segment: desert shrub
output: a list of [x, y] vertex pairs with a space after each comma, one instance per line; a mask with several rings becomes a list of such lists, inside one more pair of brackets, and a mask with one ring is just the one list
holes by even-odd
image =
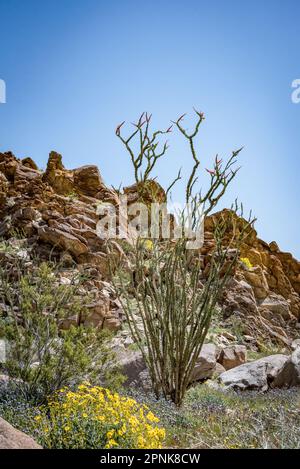
[[[5, 307], [0, 318], [0, 336], [6, 340], [7, 346], [6, 362], [2, 365], [3, 371], [13, 378], [26, 397], [38, 401], [44, 400], [47, 396], [63, 386], [72, 383], [79, 383], [84, 379], [88, 379], [98, 382], [106, 379], [118, 381], [119, 375], [115, 373], [116, 369], [114, 355], [108, 347], [109, 333], [90, 327], [79, 325], [79, 319], [85, 308], [85, 302], [89, 299], [80, 297], [78, 292], [83, 280], [75, 274], [70, 284], [59, 285], [57, 281], [57, 268], [49, 263], [42, 263], [26, 271], [19, 265], [12, 272], [4, 266], [0, 267], [0, 288], [2, 299], [2, 303]], [[63, 320], [72, 316], [78, 317], [78, 326], [72, 326], [67, 330], [62, 330], [61, 325]]]
[[129, 448], [161, 448], [165, 435], [164, 429], [158, 426], [159, 419], [153, 414], [147, 406], [138, 403], [132, 398], [124, 397], [105, 388], [93, 386], [83, 382], [74, 392], [67, 388], [63, 388], [50, 400], [46, 406], [40, 408], [40, 414], [35, 416], [35, 436], [45, 448]]
[[0, 252], [10, 253], [13, 252], [13, 248], [12, 247], [7, 241], [3, 240], [1, 240], [0, 243]]
[[78, 194], [76, 192], [72, 191], [70, 192], [65, 196], [71, 201], [73, 201], [78, 199]]

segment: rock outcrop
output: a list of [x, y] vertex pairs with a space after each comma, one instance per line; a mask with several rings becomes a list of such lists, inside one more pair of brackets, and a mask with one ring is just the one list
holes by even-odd
[[[251, 303], [254, 298], [257, 308], [265, 308], [272, 311], [275, 309], [284, 315], [286, 319], [294, 317], [300, 319], [300, 263], [289, 253], [281, 252], [276, 244], [272, 242], [269, 244], [258, 238], [256, 232], [253, 227], [241, 248], [240, 257], [248, 259], [252, 267], [248, 267], [242, 262], [240, 263], [236, 277], [236, 280], [246, 282], [241, 284], [233, 286], [235, 291], [245, 287], [245, 283], [251, 286], [251, 291], [246, 295], [242, 294], [242, 298]], [[229, 216], [229, 211], [226, 209], [207, 218], [205, 225], [205, 241], [203, 249], [203, 253], [207, 256], [214, 247], [213, 234], [214, 223], [221, 216], [228, 218], [227, 239], [232, 235], [232, 227]], [[238, 306], [232, 304], [230, 297], [226, 290], [224, 300], [228, 313]], [[244, 308], [243, 301], [239, 302], [234, 294], [234, 299], [235, 303], [242, 303], [237, 309]], [[280, 308], [279, 304], [288, 305], [289, 315], [286, 307]], [[242, 224], [244, 220], [240, 219], [236, 222]], [[255, 310], [252, 304], [251, 309]]]
[[[0, 236], [17, 244], [16, 256], [20, 250], [20, 246], [31, 255], [43, 259], [49, 259], [49, 256], [61, 262], [67, 268], [72, 268], [91, 274], [87, 292], [95, 291], [91, 306], [89, 319], [82, 320], [99, 327], [106, 327], [113, 330], [119, 329], [122, 314], [108, 282], [110, 270], [104, 240], [99, 237], [96, 229], [98, 220], [97, 209], [99, 203], [110, 202], [119, 203], [116, 192], [106, 187], [96, 166], [86, 166], [73, 170], [66, 170], [63, 165], [61, 155], [51, 151], [46, 170], [43, 174], [29, 157], [19, 161], [12, 153], [0, 153]], [[2, 252], [3, 261], [9, 263], [12, 255]], [[122, 248], [116, 244], [115, 250], [120, 259], [123, 255]], [[71, 318], [61, 326], [66, 327], [75, 321]]]
[[[117, 207], [120, 203], [119, 192], [109, 188], [105, 185], [97, 167], [90, 165], [71, 170], [65, 169], [60, 153], [51, 152], [45, 172], [40, 170], [30, 157], [18, 159], [10, 152], [0, 153], [0, 237], [13, 240], [17, 232], [26, 243], [25, 250], [29, 248], [37, 257], [48, 258], [49, 254], [69, 268], [73, 267], [80, 270], [88, 270], [93, 272], [93, 288], [98, 290], [97, 297], [91, 306], [91, 321], [98, 327], [105, 325], [116, 330], [120, 325], [121, 312], [110, 290], [108, 301], [103, 285], [110, 282], [110, 271], [105, 240], [100, 237], [97, 229], [99, 205], [103, 207], [110, 203]], [[240, 262], [224, 293], [220, 303], [224, 319], [230, 324], [231, 317], [240, 318], [244, 326], [244, 335], [252, 338], [254, 343], [271, 339], [288, 348], [292, 339], [297, 338], [300, 315], [300, 263], [289, 254], [281, 252], [275, 242], [268, 244], [258, 238], [256, 231], [252, 229], [248, 238], [242, 246], [240, 256], [248, 259], [252, 268]], [[149, 181], [142, 187], [135, 185], [123, 189], [129, 205], [141, 198], [147, 204], [153, 201], [164, 202], [166, 196], [163, 189], [156, 181]], [[205, 242], [201, 250], [203, 261], [203, 276], [204, 280], [211, 253], [214, 247], [213, 228], [216, 218], [227, 215], [228, 211], [224, 210], [207, 218], [205, 224]], [[114, 242], [114, 253], [118, 259], [126, 261], [126, 255], [120, 242]], [[132, 244], [133, 240], [128, 232], [127, 243]], [[231, 228], [229, 223], [227, 237], [230, 238]], [[243, 224], [243, 219], [238, 219], [236, 224]]]
[[[251, 343], [255, 350], [262, 351], [267, 347], [272, 348], [272, 344], [277, 347], [290, 350], [292, 339], [299, 337], [300, 321], [300, 297], [299, 292], [300, 270], [300, 263], [291, 254], [281, 252], [275, 242], [268, 244], [258, 238], [255, 230], [252, 227], [240, 251], [240, 261], [233, 276], [229, 281], [224, 291], [221, 301], [223, 316], [229, 328], [238, 320], [240, 325], [240, 333], [245, 337], [251, 337]], [[225, 241], [231, 239], [233, 227], [231, 223], [232, 215], [228, 210], [224, 210], [207, 218], [205, 224], [204, 246], [201, 251], [203, 255], [203, 272], [207, 271], [210, 260], [210, 255], [215, 245], [213, 237], [214, 224], [221, 216], [227, 220], [227, 231], [225, 235]], [[236, 217], [235, 221], [236, 225], [235, 229], [239, 230], [245, 222]], [[246, 259], [247, 263], [241, 260]]]

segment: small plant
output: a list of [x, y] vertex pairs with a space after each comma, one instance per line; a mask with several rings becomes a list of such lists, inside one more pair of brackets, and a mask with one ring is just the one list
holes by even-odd
[[149, 239], [146, 239], [141, 241], [142, 247], [143, 248], [147, 251], [153, 251], [154, 247], [154, 245], [153, 241]]
[[249, 269], [253, 268], [253, 266], [249, 259], [250, 258], [244, 257], [246, 258], [240, 258], [240, 261]]
[[77, 200], [78, 198], [78, 194], [76, 192], [72, 191], [65, 196], [71, 201]]
[[65, 448], [69, 449], [84, 448], [124, 448], [128, 449], [135, 448], [142, 449], [161, 448], [165, 435], [165, 430], [157, 425], [159, 420], [150, 410], [147, 406], [137, 403], [134, 399], [121, 396], [101, 387], [94, 387], [84, 382], [74, 392], [66, 388], [62, 389], [48, 402], [47, 406], [41, 408], [39, 414], [35, 418], [35, 432], [41, 444], [46, 448]]
[[7, 241], [3, 240], [4, 241], [0, 241], [0, 252], [8, 253], [12, 253], [13, 252], [13, 248], [12, 247]]
[[27, 237], [26, 233], [23, 228], [18, 228], [14, 227], [9, 230], [9, 236], [11, 237], [19, 240], [26, 239]]
[[242, 341], [242, 343], [244, 339], [244, 335], [246, 334], [246, 325], [244, 320], [239, 317], [237, 317], [233, 315], [231, 321], [231, 327], [232, 333], [236, 336], [237, 340], [238, 341]]
[[[42, 263], [31, 271], [24, 272], [21, 266], [16, 267], [12, 278], [11, 271], [0, 265], [0, 297], [5, 309], [0, 318], [0, 337], [5, 339], [8, 345], [6, 361], [2, 367], [4, 372], [16, 380], [17, 385], [23, 392], [27, 399], [39, 402], [44, 401], [47, 396], [63, 386], [71, 383], [75, 384], [85, 379], [95, 380], [116, 379], [119, 375], [112, 372], [115, 368], [114, 355], [108, 346], [109, 333], [90, 327], [80, 326], [80, 317], [85, 310], [85, 301], [77, 294], [83, 280], [75, 275], [70, 285], [61, 285], [57, 283], [57, 267], [52, 266], [48, 263]], [[77, 326], [72, 326], [67, 330], [62, 330], [61, 325], [63, 320], [72, 316], [78, 317]]]

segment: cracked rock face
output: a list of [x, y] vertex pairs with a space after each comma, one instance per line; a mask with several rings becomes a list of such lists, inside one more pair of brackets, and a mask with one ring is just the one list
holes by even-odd
[[[46, 171], [42, 173], [30, 158], [19, 160], [10, 152], [0, 154], [0, 235], [8, 240], [10, 246], [13, 242], [15, 233], [21, 233], [25, 246], [21, 249], [47, 260], [51, 254], [66, 267], [75, 270], [93, 271], [93, 280], [94, 284], [89, 286], [89, 290], [97, 290], [94, 296], [95, 306], [91, 313], [89, 324], [114, 330], [119, 329], [121, 323], [120, 308], [114, 305], [114, 296], [110, 293], [109, 299], [104, 301], [104, 288], [101, 283], [109, 278], [109, 266], [103, 240], [98, 237], [96, 227], [99, 218], [97, 214], [97, 206], [100, 197], [102, 201], [111, 200], [117, 202], [118, 198], [114, 191], [105, 187], [98, 170], [95, 166], [86, 166], [70, 171], [64, 168], [60, 154], [51, 151]], [[61, 325], [65, 327], [74, 323], [74, 318], [69, 318], [68, 324]], [[20, 250], [17, 246], [14, 255], [18, 255]], [[120, 247], [117, 255], [122, 256], [122, 251]]]
[[[278, 302], [286, 301], [289, 307], [289, 311], [295, 318], [300, 319], [300, 262], [295, 259], [290, 253], [281, 252], [275, 242], [269, 244], [258, 238], [256, 232], [253, 228], [241, 248], [240, 257], [249, 259], [253, 267], [248, 268], [241, 263], [236, 274], [236, 279], [241, 280], [248, 284], [252, 289], [256, 305], [258, 306], [269, 297], [273, 294], [277, 295]], [[203, 248], [203, 252], [206, 256], [210, 253], [214, 246], [213, 233], [214, 220], [218, 219], [221, 215], [226, 217], [227, 209], [217, 213], [207, 219], [205, 223], [205, 242]], [[251, 309], [254, 308], [250, 304], [254, 298], [245, 292], [242, 296], [248, 301]], [[232, 232], [229, 223], [226, 238], [229, 239]], [[234, 297], [237, 289], [237, 285], [233, 285], [234, 293]], [[242, 218], [237, 222], [242, 224]]]
[[[105, 185], [97, 167], [92, 165], [87, 165], [71, 170], [64, 168], [61, 154], [51, 151], [45, 172], [40, 170], [31, 158], [18, 159], [10, 152], [0, 153], [0, 236], [8, 239], [12, 238], [12, 233], [19, 232], [27, 241], [27, 247], [32, 248], [37, 255], [47, 258], [50, 252], [68, 268], [88, 269], [93, 272], [95, 282], [110, 282], [110, 272], [105, 243], [99, 238], [96, 228], [99, 217], [97, 210], [99, 204], [111, 203], [118, 207], [120, 194]], [[240, 256], [248, 258], [254, 267], [248, 268], [240, 263], [225, 291], [221, 301], [224, 317], [238, 316], [250, 323], [254, 322], [252, 318], [259, 318], [259, 327], [265, 327], [268, 334], [271, 332], [281, 339], [285, 345], [289, 343], [287, 327], [297, 330], [295, 324], [300, 318], [300, 263], [289, 254], [281, 252], [275, 242], [268, 244], [259, 239], [254, 228], [241, 250]], [[118, 329], [121, 323], [120, 314], [115, 311], [121, 309], [110, 303], [109, 309], [97, 307], [93, 312], [93, 322], [100, 327], [104, 326], [114, 330]], [[214, 243], [213, 231], [214, 219], [221, 215], [217, 213], [207, 218], [205, 222], [205, 242], [201, 250], [204, 280]], [[145, 203], [151, 203], [151, 193], [157, 194], [157, 201], [165, 202], [165, 193], [156, 181], [149, 181], [142, 191]], [[133, 185], [124, 189], [130, 204], [138, 200], [137, 186]], [[119, 243], [114, 244], [114, 254], [119, 259], [126, 259], [126, 255]], [[127, 242], [132, 244], [133, 238], [129, 232]], [[247, 335], [254, 337], [251, 329]], [[230, 225], [227, 232], [230, 239]], [[244, 223], [241, 218], [237, 223]]]

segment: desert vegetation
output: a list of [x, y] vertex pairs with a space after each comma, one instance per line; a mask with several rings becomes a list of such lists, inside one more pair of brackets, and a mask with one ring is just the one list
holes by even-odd
[[[132, 186], [116, 190], [105, 185], [97, 168], [89, 165], [69, 171], [63, 167], [61, 154], [51, 152], [46, 170], [41, 172], [30, 158], [20, 160], [10, 153], [0, 154], [0, 337], [1, 341], [0, 416], [46, 448], [299, 448], [299, 403], [300, 365], [298, 332], [300, 305], [297, 279], [300, 273], [299, 262], [287, 253], [282, 253], [275, 243], [266, 244], [257, 238], [252, 214], [245, 218], [243, 205], [236, 200], [230, 209], [216, 212], [219, 203], [239, 171], [237, 164], [240, 149], [233, 151], [227, 160], [215, 156], [211, 169], [202, 168], [198, 152], [198, 134], [205, 115], [195, 110], [196, 123], [190, 131], [184, 128], [184, 114], [165, 130], [152, 130], [152, 115], [142, 114], [127, 137], [124, 122], [117, 126], [116, 135], [129, 155], [135, 181]], [[120, 199], [124, 193], [129, 198], [128, 214], [132, 219], [134, 202], [144, 205], [150, 225], [134, 234], [128, 230], [123, 238], [107, 239], [98, 230], [99, 206], [114, 208], [117, 222], [121, 224]], [[167, 156], [168, 144], [159, 140], [177, 130], [185, 140], [192, 167], [185, 182], [180, 170], [165, 190], [159, 185], [155, 174], [159, 160]], [[185, 203], [181, 209], [168, 217], [170, 224], [169, 236], [164, 235], [162, 213], [151, 210], [154, 203], [168, 204], [175, 184], [184, 184]], [[202, 184], [204, 174], [210, 183], [205, 191]], [[153, 237], [153, 223], [157, 229]]]
[[[139, 346], [149, 370], [154, 392], [158, 398], [161, 392], [165, 398], [170, 398], [176, 405], [180, 406], [191, 381], [194, 368], [209, 329], [212, 316], [221, 293], [239, 256], [239, 247], [246, 237], [248, 229], [255, 221], [250, 217], [239, 232], [234, 228], [231, 242], [224, 246], [223, 239], [229, 221], [233, 226], [238, 209], [237, 204], [230, 220], [222, 219], [213, 227], [216, 247], [211, 256], [209, 271], [205, 283], [201, 283], [201, 255], [199, 249], [189, 249], [191, 241], [187, 237], [151, 240], [151, 252], [145, 248], [145, 240], [138, 237], [135, 250], [131, 257], [133, 275], [126, 284], [121, 271], [117, 277], [116, 287], [134, 339]], [[177, 221], [185, 234], [185, 225], [189, 222], [189, 229], [195, 232], [201, 229], [202, 215], [206, 216], [215, 207], [238, 172], [234, 167], [239, 151], [234, 151], [228, 161], [222, 167], [222, 161], [216, 157], [214, 167], [210, 172], [210, 187], [204, 195], [201, 190], [195, 191], [198, 178], [197, 172], [200, 161], [197, 155], [195, 140], [204, 117], [203, 113], [195, 111], [197, 118], [196, 126], [189, 134], [182, 126], [183, 115], [174, 124], [189, 143], [193, 164], [185, 189], [186, 205], [180, 213]], [[124, 123], [117, 127], [116, 133], [130, 154], [138, 186], [146, 182], [158, 159], [166, 153], [167, 147], [166, 142], [161, 152], [157, 154], [157, 136], [171, 132], [171, 126], [165, 132], [157, 131], [149, 138], [149, 126], [151, 117], [146, 113], [141, 115], [136, 125], [136, 130], [126, 139], [121, 136], [121, 128]], [[144, 326], [144, 335], [139, 331], [133, 312], [132, 297], [135, 301]], [[135, 136], [139, 136], [140, 147], [136, 157], [129, 145]], [[166, 197], [170, 189], [181, 177], [179, 172], [178, 177], [174, 180], [166, 191]], [[144, 161], [147, 161], [145, 172], [138, 176]], [[155, 191], [151, 198], [155, 202]], [[229, 251], [232, 255], [229, 261]]]

